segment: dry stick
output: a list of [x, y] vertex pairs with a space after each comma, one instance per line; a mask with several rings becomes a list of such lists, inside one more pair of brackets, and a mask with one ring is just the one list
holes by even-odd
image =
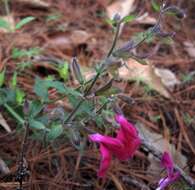
[[131, 184], [141, 189], [142, 190], [150, 190], [150, 188], [145, 184], [141, 182], [136, 180], [137, 179], [133, 179], [128, 177], [123, 177], [123, 182], [126, 182]]
[[[151, 154], [160, 160], [162, 156], [162, 152], [161, 152], [158, 150], [152, 145], [144, 139], [142, 139], [142, 146], [146, 148]], [[179, 171], [181, 176], [186, 183], [192, 187], [195, 187], [195, 181], [188, 175], [177, 165], [175, 163], [174, 168], [178, 171]]]
[[29, 131], [29, 123], [24, 123], [24, 125], [25, 131], [24, 136], [21, 147], [21, 151], [19, 159], [19, 164], [16, 176], [16, 179], [19, 183], [19, 189], [22, 190], [23, 188], [23, 180], [26, 175], [27, 175], [27, 170], [25, 169], [27, 169], [24, 162], [24, 159], [26, 151], [27, 142]]
[[176, 117], [178, 121], [180, 127], [185, 139], [189, 146], [194, 155], [195, 155], [195, 149], [189, 139], [183, 122], [181, 119], [178, 109], [175, 108], [175, 111], [174, 109]]

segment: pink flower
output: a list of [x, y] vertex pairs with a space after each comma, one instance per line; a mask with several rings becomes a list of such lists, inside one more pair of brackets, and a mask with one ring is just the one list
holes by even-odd
[[161, 159], [161, 163], [162, 167], [164, 167], [165, 168], [167, 172], [167, 176], [161, 179], [160, 179], [159, 183], [159, 187], [155, 190], [164, 190], [164, 188], [176, 181], [180, 176], [180, 173], [178, 172], [174, 172], [174, 164], [170, 155], [168, 152], [164, 152], [164, 153]]
[[141, 142], [138, 136], [137, 130], [136, 130], [134, 126], [125, 119], [124, 116], [120, 115], [116, 115], [115, 118], [116, 122], [120, 124], [120, 128], [117, 132], [117, 136], [115, 138], [99, 134], [95, 134], [89, 135], [89, 137], [91, 141], [96, 142], [100, 144], [100, 150], [102, 158], [101, 157], [101, 162], [98, 174], [99, 177], [104, 177], [108, 169], [113, 155], [119, 159], [120, 160], [126, 160], [132, 157], [139, 146]]

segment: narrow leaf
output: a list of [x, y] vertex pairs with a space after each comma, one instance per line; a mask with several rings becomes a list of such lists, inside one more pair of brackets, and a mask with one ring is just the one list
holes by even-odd
[[25, 94], [21, 89], [17, 88], [16, 91], [16, 100], [17, 104], [21, 105], [22, 104], [24, 100]]
[[17, 23], [15, 27], [16, 30], [21, 29], [23, 26], [32, 21], [35, 20], [35, 17], [31, 16], [27, 17], [26, 17]]
[[11, 80], [11, 86], [13, 89], [16, 88], [17, 82], [17, 72], [14, 72], [14, 74]]
[[136, 17], [135, 15], [127, 15], [129, 16], [125, 16], [122, 20], [122, 22], [126, 23], [129, 22], [133, 21]]
[[60, 76], [65, 82], [68, 78], [69, 74], [69, 67], [67, 62], [63, 62], [65, 63], [61, 65], [58, 70]]
[[160, 5], [154, 0], [152, 0], [152, 9], [153, 7], [154, 11], [159, 12], [160, 10]]

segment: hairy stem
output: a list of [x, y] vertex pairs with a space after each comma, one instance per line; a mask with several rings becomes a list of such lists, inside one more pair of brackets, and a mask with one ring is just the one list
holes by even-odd
[[113, 42], [111, 48], [108, 53], [107, 56], [108, 57], [110, 57], [116, 45], [117, 40], [119, 36], [120, 27], [121, 23], [118, 23], [116, 27], [116, 31]]
[[[100, 67], [94, 78], [91, 83], [87, 90], [85, 92], [82, 99], [81, 99], [73, 110], [69, 115], [65, 121], [63, 122], [68, 123], [70, 120], [71, 122], [74, 118], [74, 114], [75, 115], [77, 111], [85, 100], [85, 98], [90, 92], [93, 87], [100, 76], [102, 72], [104, 69], [104, 65], [103, 61], [100, 65]], [[120, 27], [120, 23], [117, 24], [117, 25], [115, 34], [113, 42], [111, 48], [108, 53], [107, 56], [107, 58], [111, 56], [116, 45], [117, 40], [119, 35]]]

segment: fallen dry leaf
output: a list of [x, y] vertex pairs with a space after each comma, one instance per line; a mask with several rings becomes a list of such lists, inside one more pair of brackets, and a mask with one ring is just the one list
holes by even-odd
[[112, 19], [116, 13], [119, 13], [121, 17], [125, 17], [126, 16], [132, 11], [133, 11], [133, 5], [135, 1], [136, 0], [119, 0], [108, 6], [106, 10], [109, 18]]
[[180, 82], [176, 77], [174, 73], [168, 69], [165, 69], [155, 68], [154, 71], [156, 75], [160, 77], [163, 84], [170, 89], [173, 89], [174, 86], [180, 84]]
[[0, 174], [4, 174], [5, 175], [9, 173], [10, 173], [10, 169], [9, 169], [4, 161], [0, 158]]
[[192, 43], [188, 42], [184, 42], [185, 49], [190, 57], [195, 58], [195, 47]]
[[0, 124], [9, 134], [11, 131], [11, 129], [2, 115], [1, 113], [0, 116]]
[[42, 0], [29, 0], [31, 1], [27, 0], [16, 0], [19, 2], [27, 3], [33, 6], [47, 8], [51, 5], [50, 4]]
[[145, 13], [139, 17], [135, 19], [135, 22], [141, 24], [146, 24], [155, 25], [157, 21], [156, 18], [149, 16], [149, 15], [147, 12]]
[[[182, 168], [186, 166], [187, 162], [187, 158], [182, 153], [177, 151], [174, 145], [169, 143], [161, 134], [153, 132], [154, 131], [149, 130], [146, 126], [141, 123], [137, 123], [136, 126], [137, 129], [141, 138], [141, 139], [145, 139], [150, 144], [158, 150], [161, 150], [162, 154], [165, 151], [167, 151], [167, 147], [168, 147], [177, 165]], [[150, 153], [148, 158], [151, 162], [149, 163], [151, 163], [148, 169], [148, 171], [160, 171], [161, 169], [159, 166], [159, 161], [155, 161], [155, 159], [153, 155], [151, 154]]]
[[[120, 14], [121, 18], [122, 18], [128, 15], [134, 10], [134, 6], [133, 5], [135, 1], [136, 0], [119, 0], [115, 2], [108, 6], [106, 9], [107, 14], [110, 19], [113, 19], [114, 15], [118, 13]], [[124, 25], [123, 23], [121, 26], [120, 34]]]
[[127, 63], [127, 67], [124, 66], [119, 69], [119, 77], [124, 80], [134, 80], [141, 81], [145, 83], [151, 87], [153, 89], [159, 92], [159, 93], [167, 98], [170, 98], [171, 96], [169, 92], [169, 90], [171, 90], [174, 85], [179, 84], [179, 81], [171, 71], [167, 69], [162, 69], [154, 67], [150, 62], [148, 65], [143, 65], [132, 59], [128, 59], [130, 60]]
[[49, 42], [46, 46], [51, 46], [49, 45], [55, 46], [61, 49], [70, 49], [73, 45], [74, 47], [80, 44], [84, 44], [85, 43], [90, 39], [92, 35], [87, 32], [83, 30], [76, 30], [72, 32], [64, 32], [58, 33], [50, 37], [50, 41]]
[[[173, 90], [173, 87], [178, 84], [180, 84], [180, 81], [178, 80], [173, 72], [167, 69], [163, 69], [155, 67], [150, 63], [147, 64], [149, 65], [143, 65], [139, 63], [135, 60], [133, 59], [129, 59], [126, 64], [127, 65], [119, 68], [118, 77], [123, 80], [130, 81], [141, 81], [148, 85], [154, 90], [155, 90], [165, 97], [167, 98], [171, 98], [171, 95], [169, 91]], [[95, 74], [95, 72], [91, 69], [84, 69], [83, 71], [85, 76], [87, 80], [91, 79]]]
[[70, 38], [74, 45], [81, 44], [85, 43], [85, 41], [86, 43], [88, 39], [91, 38], [91, 34], [90, 34], [84, 30], [75, 30], [71, 32], [71, 34]]

